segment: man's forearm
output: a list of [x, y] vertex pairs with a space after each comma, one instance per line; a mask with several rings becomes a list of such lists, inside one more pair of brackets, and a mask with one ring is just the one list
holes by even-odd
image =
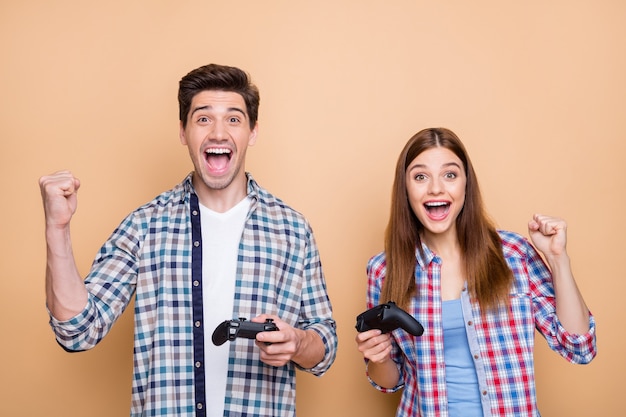
[[47, 254], [46, 277], [46, 300], [48, 309], [56, 319], [62, 321], [70, 319], [82, 311], [87, 303], [88, 295], [84, 282], [78, 271], [73, 254], [70, 235], [68, 227], [61, 229], [57, 229], [50, 227], [46, 229]]

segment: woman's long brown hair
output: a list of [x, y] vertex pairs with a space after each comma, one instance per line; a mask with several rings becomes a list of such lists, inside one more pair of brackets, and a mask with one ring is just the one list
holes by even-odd
[[416, 251], [423, 255], [420, 235], [424, 228], [410, 207], [407, 194], [406, 171], [409, 164], [420, 154], [426, 150], [438, 147], [449, 149], [461, 160], [467, 177], [465, 203], [456, 220], [458, 238], [462, 253], [470, 296], [479, 303], [483, 312], [508, 303], [508, 293], [514, 277], [503, 256], [501, 240], [493, 223], [485, 212], [476, 175], [469, 157], [460, 139], [450, 130], [443, 128], [429, 128], [416, 133], [406, 144], [398, 159], [392, 193], [390, 217], [385, 235], [386, 275], [382, 288], [381, 301], [395, 301], [398, 306], [406, 309], [412, 297], [418, 294], [415, 282]]

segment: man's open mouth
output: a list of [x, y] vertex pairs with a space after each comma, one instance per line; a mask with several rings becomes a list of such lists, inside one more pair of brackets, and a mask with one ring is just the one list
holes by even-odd
[[225, 148], [210, 148], [205, 151], [205, 158], [208, 165], [210, 169], [215, 170], [223, 170], [227, 167], [232, 156], [232, 150]]

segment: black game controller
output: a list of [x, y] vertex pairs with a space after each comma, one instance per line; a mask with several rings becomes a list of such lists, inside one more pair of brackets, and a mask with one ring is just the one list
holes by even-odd
[[259, 323], [248, 321], [244, 318], [241, 318], [237, 320], [226, 320], [217, 326], [212, 335], [212, 340], [215, 346], [220, 346], [229, 340], [231, 341], [238, 337], [240, 338], [255, 339], [257, 333], [267, 331], [277, 331], [278, 327], [274, 324], [272, 319], [268, 319], [263, 323]]
[[376, 306], [364, 312], [357, 316], [356, 328], [358, 332], [362, 332], [373, 329], [378, 329], [385, 333], [401, 328], [415, 336], [421, 336], [424, 330], [422, 325], [412, 316], [397, 306], [394, 302], [390, 302]]

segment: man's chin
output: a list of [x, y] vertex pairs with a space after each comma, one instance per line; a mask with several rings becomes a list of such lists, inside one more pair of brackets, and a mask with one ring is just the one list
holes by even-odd
[[[199, 186], [210, 190], [217, 191], [225, 189], [229, 187], [232, 183], [234, 179], [234, 175], [230, 175], [226, 174], [222, 176], [209, 175], [205, 173], [200, 175], [196, 170], [194, 177], [194, 186], [198, 187]], [[202, 182], [198, 184], [198, 178]]]

